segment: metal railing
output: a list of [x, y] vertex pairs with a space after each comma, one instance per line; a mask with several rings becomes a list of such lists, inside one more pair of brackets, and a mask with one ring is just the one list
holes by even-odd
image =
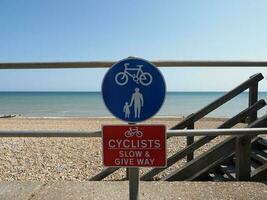
[[[267, 128], [241, 128], [237, 129], [197, 129], [167, 130], [166, 133], [168, 137], [181, 136], [219, 136], [224, 135], [237, 136], [265, 134], [267, 134]], [[0, 131], [0, 137], [101, 137], [102, 134], [101, 131], [94, 131], [90, 132], [86, 131], [36, 131], [21, 131], [17, 130], [19, 131]]]
[[[0, 63], [0, 70], [9, 69], [58, 69], [81, 68], [108, 68], [115, 64], [115, 61], [93, 61], [89, 62], [28, 62], [12, 63], [4, 62]], [[267, 67], [267, 61], [215, 61], [217, 60], [209, 61], [202, 60], [188, 61], [167, 60], [163, 61], [149, 61], [158, 67], [255, 67]], [[250, 135], [267, 134], [267, 128], [248, 128], [244, 129], [223, 129], [181, 130], [167, 130], [167, 137], [180, 136], [185, 136], [189, 137], [198, 136], [210, 136], [227, 135], [243, 137], [250, 136]], [[0, 131], [0, 137], [101, 137], [101, 131], [95, 131], [91, 132], [83, 131], [35, 131], [21, 131]], [[248, 171], [249, 167], [248, 162], [249, 157], [248, 154], [244, 155], [242, 149], [249, 149], [249, 144], [242, 148], [242, 145], [239, 145], [237, 149], [237, 156], [239, 165], [237, 166], [238, 177], [246, 176], [243, 180], [248, 180], [247, 176], [249, 175]], [[250, 89], [250, 96], [249, 105], [253, 105], [257, 101], [256, 94], [257, 89], [258, 85], [256, 83], [254, 87], [247, 87], [244, 89]], [[208, 110], [208, 113], [213, 110], [219, 106], [219, 104]], [[243, 144], [244, 143], [241, 139], [237, 139], [237, 144]], [[254, 121], [257, 118], [256, 113], [252, 117]], [[181, 127], [194, 128], [191, 123], [189, 126]], [[199, 115], [199, 119], [205, 115]], [[223, 102], [228, 100], [222, 99]], [[190, 120], [187, 118], [186, 122]], [[242, 181], [242, 178], [238, 179]], [[245, 160], [242, 158], [246, 158]]]
[[[221, 135], [230, 136], [237, 136], [236, 141], [236, 172], [237, 180], [241, 180], [246, 181], [250, 180], [251, 173], [250, 170], [250, 164], [251, 138], [259, 134], [267, 134], [267, 128], [242, 128], [238, 129], [211, 129], [177, 130], [167, 130], [166, 132], [168, 137], [193, 136], [223, 136]], [[0, 131], [0, 137], [61, 137], [101, 137], [101, 131], [90, 132], [82, 131]], [[98, 174], [89, 180], [95, 180], [102, 179], [102, 176], [106, 176], [120, 168], [112, 167], [102, 173]], [[175, 180], [175, 175], [173, 180], [173, 178], [165, 179], [169, 181]]]
[[[112, 66], [112, 65], [116, 63], [115, 61], [85, 61], [83, 62], [26, 62], [14, 63], [4, 62], [0, 63], [0, 69], [54, 69], [75, 68], [108, 68]], [[267, 67], [267, 61], [236, 61], [234, 60], [230, 61], [226, 61], [212, 60], [214, 61], [200, 60], [191, 61], [183, 60], [164, 60], [160, 61], [150, 61], [150, 62], [159, 67], [255, 67], [253, 66], [262, 67]]]
[[[249, 105], [253, 105], [257, 101], [258, 85], [256, 82], [262, 79], [263, 77], [256, 80], [258, 76], [250, 78], [252, 79], [247, 81], [256, 84], [250, 85], [245, 82], [244, 84], [247, 84], [246, 87], [240, 86], [232, 91], [231, 91], [216, 101], [212, 103], [196, 113], [192, 114], [179, 124], [180, 125], [173, 128], [183, 128], [194, 129], [194, 123], [199, 119], [203, 117], [220, 106], [245, 90], [249, 88]], [[117, 61], [81, 61], [77, 62], [29, 62], [11, 63], [7, 62], [3, 63], [0, 63], [0, 69], [49, 69], [84, 68], [107, 68], [112, 66]], [[161, 60], [157, 61], [149, 61], [156, 66], [161, 67], [225, 67], [250, 67], [254, 66], [263, 67], [267, 67], [267, 61], [257, 61], [249, 60], [251, 61], [233, 60], [175, 60]], [[187, 140], [187, 145], [194, 143], [194, 138], [188, 135]], [[194, 152], [193, 152], [186, 157], [188, 162], [194, 158]], [[257, 111], [250, 116], [252, 121], [257, 119]], [[182, 127], [184, 122], [185, 127]]]

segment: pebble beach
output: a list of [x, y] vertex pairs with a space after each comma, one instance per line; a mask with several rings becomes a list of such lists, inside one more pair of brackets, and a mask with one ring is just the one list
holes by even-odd
[[[1, 154], [0, 163], [0, 180], [5, 181], [39, 181], [44, 182], [68, 180], [83, 181], [88, 180], [103, 169], [102, 162], [102, 147], [101, 138], [0, 138], [0, 150]], [[22, 118], [0, 119], [0, 130], [62, 130], [60, 131], [69, 130], [92, 131], [101, 129], [102, 125], [115, 124], [122, 124], [122, 122], [116, 119], [108, 117], [100, 118]], [[168, 139], [167, 146], [168, 157], [184, 147], [186, 143], [185, 137], [173, 137]], [[196, 123], [195, 127], [199, 129], [206, 128], [216, 128], [227, 119], [221, 118], [205, 118]], [[150, 124], [163, 124], [170, 128], [183, 119], [177, 117], [166, 117], [162, 118], [154, 118], [146, 122]], [[208, 144], [202, 147], [195, 152], [195, 156], [207, 150], [225, 138], [226, 137], [218, 137]], [[125, 176], [125, 168], [122, 168], [104, 180], [122, 180]], [[186, 159], [184, 158], [154, 178], [157, 180], [176, 168], [183, 165]], [[148, 168], [141, 168], [141, 174], [150, 169]], [[237, 127], [241, 127], [245, 124], [238, 124]]]

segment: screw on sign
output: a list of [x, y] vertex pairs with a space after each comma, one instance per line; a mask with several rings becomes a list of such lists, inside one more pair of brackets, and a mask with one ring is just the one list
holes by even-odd
[[166, 133], [164, 125], [111, 125], [102, 127], [103, 133], [103, 162], [104, 166], [121, 167], [166, 167]]
[[140, 122], [148, 119], [157, 113], [161, 107], [163, 103], [165, 98], [166, 88], [164, 79], [160, 71], [152, 64], [145, 60], [138, 58], [129, 58], [120, 61], [115, 64], [109, 69], [104, 78], [102, 84], [102, 95], [104, 103], [110, 112], [116, 117], [124, 121], [132, 123]]

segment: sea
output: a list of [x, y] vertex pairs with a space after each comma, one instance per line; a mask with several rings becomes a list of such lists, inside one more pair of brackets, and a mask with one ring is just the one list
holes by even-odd
[[[15, 114], [20, 115], [23, 117], [105, 117], [112, 116], [103, 103], [101, 92], [0, 92], [0, 115], [6, 115]], [[159, 112], [155, 116], [161, 117], [166, 116], [175, 116], [184, 117], [197, 111], [221, 96], [225, 94], [225, 92], [167, 92], [165, 100], [163, 105]], [[248, 92], [243, 92], [227, 103], [207, 115], [207, 117], [224, 117], [228, 118], [233, 116], [248, 107]], [[267, 92], [259, 92], [259, 99], [267, 100]], [[259, 116], [264, 115], [267, 111], [267, 109], [262, 108], [259, 112]]]

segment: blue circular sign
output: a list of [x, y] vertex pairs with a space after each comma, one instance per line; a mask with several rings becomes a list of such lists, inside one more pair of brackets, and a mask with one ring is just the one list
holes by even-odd
[[154, 115], [158, 112], [162, 105], [165, 99], [166, 87], [164, 79], [160, 71], [152, 64], [145, 60], [138, 58], [128, 58], [118, 62], [111, 67], [107, 72], [103, 80], [102, 87], [102, 94], [104, 102], [109, 111], [116, 117], [124, 121], [133, 123], [140, 122], [146, 120]]

